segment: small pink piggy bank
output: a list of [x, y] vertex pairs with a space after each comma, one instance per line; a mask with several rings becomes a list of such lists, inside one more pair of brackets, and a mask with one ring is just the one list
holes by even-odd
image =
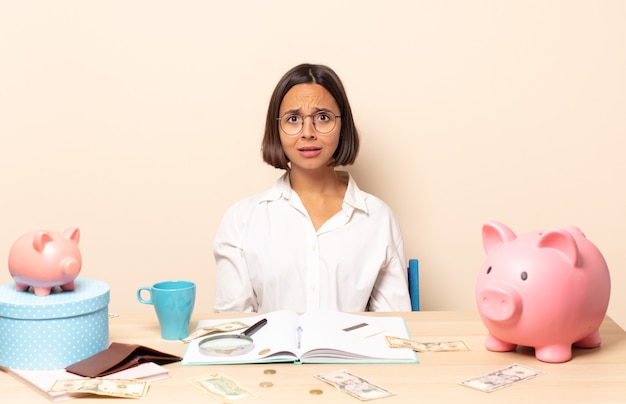
[[16, 290], [26, 290], [32, 286], [36, 295], [44, 296], [49, 295], [52, 288], [59, 285], [63, 290], [74, 290], [74, 280], [78, 275], [81, 269], [82, 261], [78, 245], [80, 233], [78, 228], [70, 228], [62, 233], [43, 231], [30, 232], [23, 235], [16, 240], [10, 250], [8, 262], [9, 270], [16, 284]]
[[517, 345], [535, 348], [535, 357], [541, 361], [557, 363], [568, 361], [572, 356], [572, 345], [583, 348], [592, 348], [601, 345], [599, 327], [606, 313], [610, 295], [610, 278], [607, 265], [601, 253], [577, 227], [557, 228], [516, 236], [512, 230], [505, 225], [497, 222], [486, 222], [482, 231], [483, 243], [487, 256], [477, 281], [476, 290], [476, 301], [481, 318], [489, 332], [485, 344], [488, 350], [501, 352], [514, 350]]

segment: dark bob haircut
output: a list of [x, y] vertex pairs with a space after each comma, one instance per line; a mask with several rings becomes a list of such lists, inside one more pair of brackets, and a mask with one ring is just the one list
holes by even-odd
[[285, 95], [293, 86], [300, 84], [318, 84], [324, 87], [332, 96], [338, 105], [341, 118], [341, 127], [339, 144], [333, 156], [330, 166], [344, 166], [353, 164], [358, 153], [359, 145], [359, 138], [348, 99], [342, 83], [337, 74], [330, 68], [324, 65], [308, 64], [301, 64], [289, 70], [280, 80], [276, 86], [271, 97], [267, 113], [264, 137], [262, 143], [262, 154], [264, 162], [277, 168], [289, 170], [288, 160], [282, 148], [280, 137], [278, 121], [280, 106]]

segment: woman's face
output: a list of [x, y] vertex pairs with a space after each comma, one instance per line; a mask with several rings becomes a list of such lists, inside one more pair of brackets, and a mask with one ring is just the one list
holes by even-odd
[[[283, 120], [279, 126], [280, 136], [282, 147], [291, 164], [291, 170], [304, 169], [312, 170], [328, 167], [338, 146], [341, 129], [341, 113], [335, 100], [329, 92], [322, 86], [318, 84], [299, 84], [292, 87], [285, 95], [280, 105], [279, 116], [286, 118], [291, 125], [304, 117], [304, 123], [300, 132], [295, 135], [288, 135], [283, 128], [288, 124]], [[332, 121], [332, 115], [336, 115], [334, 128], [326, 133], [320, 133], [312, 123], [315, 118], [319, 130], [326, 131], [329, 120]]]

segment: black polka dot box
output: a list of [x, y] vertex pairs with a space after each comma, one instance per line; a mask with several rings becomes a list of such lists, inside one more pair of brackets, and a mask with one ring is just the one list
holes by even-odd
[[108, 308], [110, 289], [106, 283], [94, 279], [76, 278], [74, 291], [56, 291], [46, 296], [37, 296], [33, 292], [16, 290], [14, 283], [0, 285], [0, 366], [22, 370], [45, 370], [62, 369], [69, 365], [96, 354], [107, 348], [109, 344], [109, 323]]

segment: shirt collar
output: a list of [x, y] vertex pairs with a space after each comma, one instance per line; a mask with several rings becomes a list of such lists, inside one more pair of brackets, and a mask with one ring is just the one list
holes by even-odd
[[[361, 210], [367, 213], [367, 206], [364, 192], [362, 192], [349, 172], [345, 171], [336, 171], [340, 181], [347, 182], [348, 186], [344, 198], [344, 209], [346, 204], [352, 208]], [[260, 202], [268, 202], [277, 200], [281, 198], [288, 200], [292, 199], [293, 190], [290, 185], [289, 177], [289, 173], [285, 172], [275, 183], [269, 191], [265, 193], [265, 197], [261, 198]]]
[[344, 205], [347, 204], [352, 207], [356, 209], [361, 210], [367, 213], [367, 205], [365, 199], [365, 193], [361, 191], [356, 182], [353, 178], [349, 172], [343, 171], [337, 171], [337, 174], [342, 181], [347, 181], [348, 185], [344, 199]]

